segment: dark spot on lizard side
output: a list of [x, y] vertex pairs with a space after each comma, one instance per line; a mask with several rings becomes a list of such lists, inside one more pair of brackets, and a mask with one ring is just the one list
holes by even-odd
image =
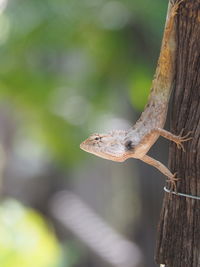
[[131, 140], [129, 140], [125, 142], [125, 146], [127, 150], [131, 150], [135, 147], [134, 146]]

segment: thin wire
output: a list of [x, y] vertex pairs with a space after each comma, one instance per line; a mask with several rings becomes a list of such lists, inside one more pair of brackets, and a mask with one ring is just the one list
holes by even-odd
[[199, 200], [200, 200], [200, 196], [196, 196], [182, 193], [179, 193], [174, 191], [170, 191], [170, 190], [166, 188], [166, 187], [165, 185], [164, 190], [165, 192], [177, 195], [177, 196], [181, 196], [194, 199]]

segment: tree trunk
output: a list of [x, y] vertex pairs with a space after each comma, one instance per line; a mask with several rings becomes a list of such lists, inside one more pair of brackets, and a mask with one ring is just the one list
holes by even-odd
[[[173, 92], [171, 122], [171, 132], [178, 134], [183, 129], [185, 134], [191, 131], [193, 139], [183, 144], [186, 152], [177, 149], [176, 145], [170, 144], [169, 163], [172, 172], [177, 172], [177, 177], [181, 177], [180, 183], [178, 181], [177, 192], [200, 196], [200, 0], [184, 0], [180, 5], [176, 19], [177, 27], [176, 33], [177, 37], [177, 52], [174, 88]], [[168, 267], [200, 267], [200, 200], [196, 200], [172, 194], [165, 193], [158, 229], [157, 244], [155, 256], [156, 262], [160, 264], [164, 264]]]

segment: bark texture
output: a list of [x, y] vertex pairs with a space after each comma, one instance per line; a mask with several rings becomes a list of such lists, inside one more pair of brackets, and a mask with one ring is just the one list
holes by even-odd
[[[192, 130], [193, 140], [184, 143], [185, 153], [177, 149], [176, 145], [170, 144], [169, 162], [169, 166], [172, 172], [177, 172], [177, 177], [182, 177], [178, 184], [177, 191], [191, 195], [200, 196], [200, 0], [184, 0], [181, 4], [176, 18], [177, 32], [177, 43], [176, 70], [172, 102], [171, 125], [170, 132], [178, 134], [183, 129], [185, 134]], [[158, 229], [157, 243], [155, 257], [156, 262], [160, 264], [164, 264], [168, 267], [200, 267], [200, 200], [195, 200], [165, 193]]]

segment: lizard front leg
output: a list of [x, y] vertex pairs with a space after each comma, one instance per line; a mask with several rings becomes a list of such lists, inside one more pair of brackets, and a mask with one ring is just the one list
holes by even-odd
[[172, 174], [170, 170], [164, 165], [162, 163], [147, 155], [145, 155], [139, 159], [146, 163], [156, 168], [162, 173], [169, 178], [168, 179], [167, 181], [171, 183], [173, 189], [174, 188], [176, 192], [176, 182], [180, 179], [175, 177], [176, 175], [177, 174]]
[[170, 132], [160, 128], [156, 128], [151, 131], [152, 132], [157, 133], [167, 139], [176, 143], [176, 144], [179, 149], [182, 148], [184, 152], [185, 151], [184, 147], [182, 143], [188, 141], [192, 139], [192, 137], [189, 137], [191, 133], [192, 132], [187, 132], [189, 133], [184, 136], [182, 136], [182, 132], [184, 131], [181, 131], [180, 135], [175, 135]]

